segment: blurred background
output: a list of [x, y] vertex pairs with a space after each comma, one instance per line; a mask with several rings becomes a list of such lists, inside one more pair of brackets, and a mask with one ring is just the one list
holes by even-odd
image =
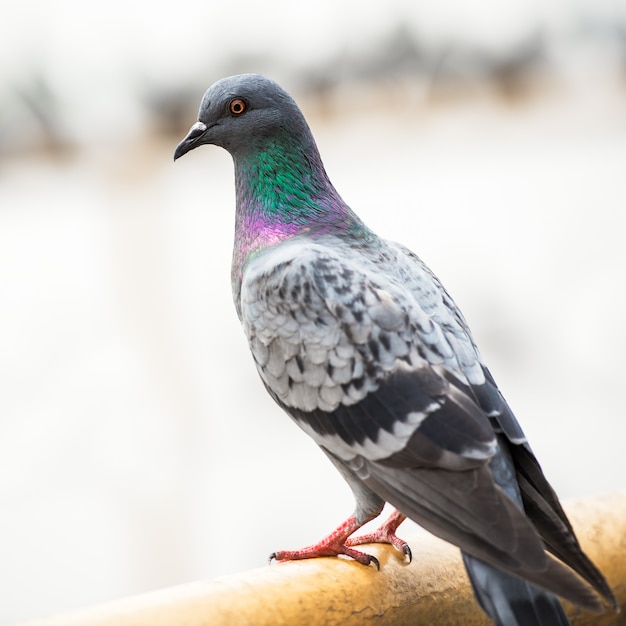
[[272, 404], [259, 383], [232, 305], [228, 272], [235, 211], [232, 166], [227, 153], [208, 146], [172, 164], [173, 149], [194, 121], [202, 93], [216, 78], [254, 70], [279, 80], [300, 103], [318, 141], [330, 177], [349, 204], [381, 235], [407, 243], [434, 269], [465, 312], [488, 364], [520, 419], [547, 474], [563, 498], [583, 497], [625, 487], [623, 357], [626, 350], [624, 211], [626, 200], [626, 6], [617, 0], [462, 0], [362, 2], [337, 0], [306, 2], [223, 3], [180, 0], [173, 5], [133, 0], [87, 3], [76, 0], [7, 0], [0, 25], [0, 551], [1, 625], [161, 587], [263, 566], [272, 550], [301, 547], [320, 538], [352, 511], [351, 493], [315, 445]]

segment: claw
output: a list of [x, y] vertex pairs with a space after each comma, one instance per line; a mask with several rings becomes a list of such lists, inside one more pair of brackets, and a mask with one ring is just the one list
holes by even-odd
[[412, 556], [412, 552], [408, 544], [405, 544], [405, 545], [402, 551], [408, 559], [409, 564], [411, 563], [413, 558]]

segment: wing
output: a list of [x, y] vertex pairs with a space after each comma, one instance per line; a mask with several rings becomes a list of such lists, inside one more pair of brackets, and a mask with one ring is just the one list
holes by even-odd
[[[442, 330], [418, 304], [410, 292], [398, 284], [386, 283], [375, 265], [361, 263], [348, 252], [343, 254], [319, 244], [294, 242], [262, 254], [245, 274], [241, 292], [242, 323], [260, 374], [269, 391], [316, 441], [344, 460], [349, 460], [359, 453], [372, 460], [385, 458], [404, 449], [416, 429], [435, 442], [431, 450], [415, 451], [424, 464], [460, 469], [486, 462], [494, 452], [495, 436], [488, 419], [453, 382], [465, 378], [454, 351]], [[379, 402], [393, 403], [384, 410], [376, 406]], [[439, 418], [429, 419], [435, 413]]]
[[[340, 242], [333, 246], [297, 240], [260, 254], [245, 272], [241, 294], [242, 320], [259, 373], [271, 395], [319, 445], [350, 468], [370, 489], [430, 531], [479, 558], [594, 610], [600, 607], [598, 600], [577, 577], [545, 553], [542, 538], [521, 509], [514, 462], [509, 449], [525, 443], [524, 435], [480, 360], [464, 320], [447, 294], [417, 257], [389, 247], [359, 255]], [[559, 527], [551, 535], [554, 553], [580, 571], [606, 597], [607, 586], [601, 587], [595, 574], [603, 578], [581, 552], [560, 506], [529, 449], [525, 448], [522, 489], [526, 499], [532, 500], [547, 528]]]

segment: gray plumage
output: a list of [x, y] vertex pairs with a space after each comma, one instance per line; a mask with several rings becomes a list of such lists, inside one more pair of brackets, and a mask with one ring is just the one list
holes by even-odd
[[380, 239], [352, 212], [329, 182], [310, 132], [296, 104], [276, 83], [257, 75], [245, 75], [219, 80], [204, 96], [198, 120], [176, 151], [175, 158], [206, 142], [227, 148], [234, 158], [237, 196], [236, 233], [232, 273], [234, 301], [261, 378], [271, 396], [322, 448], [353, 489], [357, 503], [354, 518], [357, 527], [379, 514], [385, 501], [438, 536], [460, 547], [478, 602], [497, 624], [568, 624], [555, 593], [593, 611], [603, 610], [601, 603], [582, 578], [613, 606], [617, 604], [604, 578], [581, 550], [570, 524], [536, 460], [517, 421], [483, 363], [464, 318], [439, 281], [418, 257], [403, 246]]

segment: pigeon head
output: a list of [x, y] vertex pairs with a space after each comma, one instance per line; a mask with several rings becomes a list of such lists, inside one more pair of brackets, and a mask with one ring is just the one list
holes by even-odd
[[203, 96], [199, 111], [198, 120], [175, 150], [174, 160], [200, 145], [213, 144], [226, 149], [233, 157], [235, 168], [238, 240], [268, 241], [278, 233], [285, 237], [300, 233], [315, 226], [328, 230], [336, 223], [359, 222], [330, 183], [311, 132], [303, 115], [295, 102], [285, 90], [272, 80], [257, 74], [243, 74], [224, 78], [214, 83]]
[[202, 144], [211, 144], [219, 146], [230, 152], [235, 158], [247, 153], [263, 150], [268, 141], [280, 138], [309, 147], [313, 140], [310, 131], [302, 114], [294, 101], [285, 90], [272, 80], [257, 74], [242, 74], [221, 79], [213, 84], [205, 93], [200, 106], [198, 120], [175, 150], [174, 161]]
[[244, 269], [249, 259], [267, 248], [301, 235], [312, 237], [342, 233], [343, 237], [367, 238], [372, 236], [367, 228], [340, 197], [328, 178], [309, 127], [294, 100], [276, 82], [256, 74], [244, 74], [220, 79], [207, 90], [200, 105], [198, 120], [175, 150], [174, 160], [200, 145], [211, 144], [224, 148], [232, 155], [235, 167], [236, 210], [232, 274], [234, 292], [239, 293]]

